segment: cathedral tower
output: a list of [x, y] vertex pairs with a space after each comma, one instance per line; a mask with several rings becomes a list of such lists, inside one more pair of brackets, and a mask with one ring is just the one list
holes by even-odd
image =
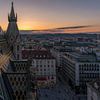
[[17, 24], [17, 14], [15, 15], [13, 3], [12, 1], [11, 11], [9, 15], [8, 13], [8, 20], [9, 22], [6, 34], [6, 36], [5, 36], [7, 40], [8, 46], [12, 52], [12, 53], [14, 57], [14, 58], [19, 59], [20, 57], [21, 52], [20, 51], [21, 47], [20, 49], [20, 42], [21, 44], [19, 30]]

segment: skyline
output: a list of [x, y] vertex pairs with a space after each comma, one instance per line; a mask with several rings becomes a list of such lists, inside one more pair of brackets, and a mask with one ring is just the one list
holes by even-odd
[[[86, 2], [81, 0], [76, 0], [76, 3], [75, 0], [38, 0], [16, 0], [18, 1], [13, 0], [14, 2], [15, 13], [17, 13], [18, 17], [18, 25], [20, 30], [44, 30], [51, 29], [55, 30], [55, 27], [57, 32], [73, 32], [71, 33], [80, 32], [96, 32], [100, 31], [100, 20], [99, 22], [100, 14], [100, 9], [99, 5], [100, 1], [98, 0], [87, 0]], [[7, 28], [8, 22], [7, 15], [10, 11], [11, 7], [11, 0], [5, 1], [7, 0], [0, 0], [0, 7], [1, 11], [0, 16], [0, 25], [5, 31]], [[72, 28], [73, 27], [77, 27], [75, 26], [84, 26], [86, 27], [82, 27]], [[71, 28], [66, 28], [68, 27], [72, 27]], [[2, 10], [3, 8], [3, 12]]]

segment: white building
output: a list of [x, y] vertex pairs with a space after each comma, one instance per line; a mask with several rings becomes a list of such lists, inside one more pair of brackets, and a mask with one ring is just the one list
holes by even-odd
[[51, 52], [56, 59], [56, 63], [59, 68], [61, 65], [60, 61], [61, 63], [61, 57], [62, 53], [60, 49], [60, 47], [56, 47], [52, 49], [51, 48]]
[[62, 68], [62, 74], [66, 81], [68, 81], [73, 87], [74, 88], [80, 92], [85, 93], [86, 93], [86, 83], [89, 82], [90, 82], [96, 78], [98, 78], [99, 80], [100, 76], [100, 61], [95, 53], [85, 53], [78, 51], [79, 52], [75, 51], [74, 51], [72, 52], [67, 52], [63, 55], [62, 60], [63, 67]]
[[62, 47], [60, 46], [56, 46], [54, 47], [50, 50], [50, 51], [55, 58], [56, 60], [57, 69], [58, 67], [62, 67], [62, 62], [61, 64], [62, 60], [61, 62], [62, 59], [61, 59], [64, 52], [69, 51], [71, 50], [70, 46], [69, 48]]
[[100, 80], [98, 80], [87, 84], [87, 100], [100, 100]]
[[51, 54], [51, 53], [45, 50], [38, 50], [40, 51], [36, 50], [23, 50], [22, 53], [22, 58], [25, 59], [31, 58], [32, 62], [31, 70], [32, 74], [36, 76], [37, 82], [41, 85], [43, 85], [41, 86], [48, 84], [46, 85], [51, 85], [56, 83], [56, 64], [55, 59]]

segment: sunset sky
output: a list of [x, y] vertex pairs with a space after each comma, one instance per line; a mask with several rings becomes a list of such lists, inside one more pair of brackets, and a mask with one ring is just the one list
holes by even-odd
[[[8, 13], [10, 12], [11, 6], [11, 2], [14, 1], [14, 5], [15, 11], [18, 15], [18, 23], [19, 29], [24, 30], [35, 30], [60, 28], [61, 27], [62, 29], [57, 29], [58, 32], [58, 30], [66, 32], [95, 32], [100, 31], [100, 0], [0, 0], [0, 26], [5, 30], [6, 30], [8, 23]], [[63, 27], [73, 27], [76, 26], [86, 26], [86, 27], [68, 28], [70, 29], [65, 28], [63, 29]]]

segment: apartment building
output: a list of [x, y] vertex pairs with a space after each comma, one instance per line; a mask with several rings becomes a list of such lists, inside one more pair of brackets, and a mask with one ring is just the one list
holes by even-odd
[[92, 52], [90, 54], [90, 50], [89, 52], [73, 51], [74, 52], [66, 52], [62, 57], [62, 63], [63, 67], [62, 68], [62, 74], [65, 80], [69, 82], [69, 85], [70, 83], [73, 87], [74, 88], [80, 92], [85, 93], [86, 93], [86, 83], [89, 82], [93, 81], [95, 79], [99, 79], [100, 77], [100, 59], [98, 59], [99, 55], [95, 55], [97, 54]]
[[22, 58], [25, 59], [31, 59], [32, 63], [31, 66], [30, 70], [31, 68], [30, 72], [31, 70], [31, 74], [33, 74], [37, 80], [38, 84], [42, 85], [40, 86], [47, 85], [51, 85], [56, 83], [56, 64], [55, 59], [49, 51], [45, 50], [22, 50]]

